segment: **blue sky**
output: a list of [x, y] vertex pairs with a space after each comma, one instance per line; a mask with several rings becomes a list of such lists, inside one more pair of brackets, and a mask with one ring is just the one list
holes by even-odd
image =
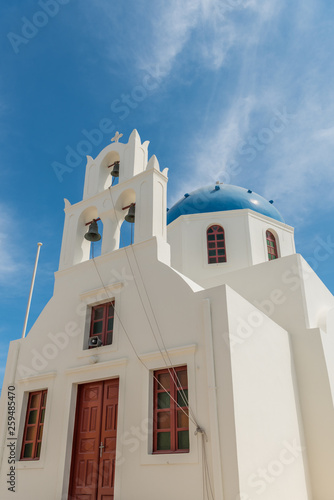
[[[76, 0], [15, 0], [1, 7], [0, 139], [1, 143], [0, 206], [2, 217], [0, 232], [0, 380], [3, 374], [9, 341], [21, 335], [37, 243], [43, 241], [29, 325], [33, 323], [53, 292], [53, 274], [57, 269], [62, 235], [64, 197], [75, 203], [82, 198], [86, 153], [95, 157], [118, 129], [127, 141], [132, 129], [137, 128], [142, 139], [150, 141], [149, 153], [157, 155], [161, 166], [169, 168], [169, 207], [186, 192], [218, 180], [247, 187], [274, 201], [288, 224], [295, 226], [297, 250], [310, 262], [330, 290], [334, 292], [334, 227], [334, 84], [334, 4], [328, 0], [181, 0], [141, 0], [120, 2]], [[77, 152], [72, 164], [66, 163], [68, 151]]]

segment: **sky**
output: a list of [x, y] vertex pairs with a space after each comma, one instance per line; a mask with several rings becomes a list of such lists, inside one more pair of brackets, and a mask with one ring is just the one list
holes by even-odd
[[170, 0], [125, 0], [121, 2], [102, 0], [13, 0], [1, 4], [0, 83], [0, 210], [2, 214], [0, 234], [0, 387], [10, 341], [21, 337], [37, 245], [42, 243], [28, 330], [52, 295], [55, 271], [58, 267], [64, 217], [64, 197], [73, 204], [81, 200], [87, 154], [96, 157], [118, 131], [124, 134], [121, 142], [126, 142], [132, 130], [137, 129], [143, 141], [150, 140], [149, 155], [157, 155], [161, 168], [169, 167], [168, 207], [193, 189], [219, 181], [246, 187], [274, 202], [288, 224], [295, 227], [296, 248], [312, 266], [329, 289], [334, 293], [334, 169], [334, 3], [329, 0]]

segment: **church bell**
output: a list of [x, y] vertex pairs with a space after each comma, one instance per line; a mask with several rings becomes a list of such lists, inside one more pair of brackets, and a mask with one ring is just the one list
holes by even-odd
[[128, 211], [127, 215], [125, 216], [125, 220], [130, 223], [134, 223], [135, 221], [135, 205], [133, 204], [131, 204]]
[[113, 167], [110, 173], [111, 173], [111, 176], [115, 177], [119, 177], [119, 171], [120, 163], [119, 161], [115, 161], [113, 165]]
[[88, 232], [84, 235], [85, 239], [91, 242], [96, 242], [100, 240], [101, 238], [101, 236], [98, 231], [98, 225], [96, 221], [94, 219], [90, 224]]

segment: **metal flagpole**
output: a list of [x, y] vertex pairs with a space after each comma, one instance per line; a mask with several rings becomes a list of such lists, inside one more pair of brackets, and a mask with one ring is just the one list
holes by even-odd
[[27, 307], [25, 318], [22, 335], [22, 338], [25, 338], [28, 320], [30, 309], [31, 302], [33, 291], [35, 280], [37, 268], [39, 257], [40, 249], [42, 245], [43, 244], [39, 242], [37, 245], [38, 245], [35, 262], [33, 274], [31, 284], [30, 290]]

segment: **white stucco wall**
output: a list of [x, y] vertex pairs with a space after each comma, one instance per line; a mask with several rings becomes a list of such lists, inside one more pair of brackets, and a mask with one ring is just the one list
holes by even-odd
[[[48, 388], [48, 400], [41, 460], [34, 462], [17, 462], [19, 484], [17, 499], [27, 499], [27, 490], [33, 499], [58, 498], [66, 494], [68, 486], [77, 384], [118, 376], [120, 381], [118, 442], [118, 464], [116, 470], [116, 499], [139, 500], [137, 483], [140, 479], [142, 499], [174, 498], [180, 494], [200, 499], [202, 484], [201, 438], [194, 435], [195, 427], [191, 424], [191, 450], [189, 454], [155, 456], [150, 453], [151, 433], [145, 430], [152, 406], [152, 385], [149, 371], [165, 366], [154, 339], [146, 312], [157, 336], [161, 333], [173, 364], [188, 366], [191, 407], [208, 437], [208, 456], [210, 473], [227, 498], [247, 490], [254, 457], [255, 472], [260, 464], [266, 464], [284, 440], [299, 436], [300, 428], [297, 424], [290, 351], [286, 332], [267, 317], [259, 335], [245, 343], [244, 349], [231, 353], [226, 337], [234, 334], [240, 315], [247, 315], [254, 307], [230, 289], [227, 295], [224, 284], [207, 291], [187, 284], [181, 275], [157, 260], [157, 255], [168, 255], [166, 244], [155, 239], [96, 258], [96, 264], [111, 297], [115, 297], [117, 313], [147, 370], [140, 362], [134, 353], [119, 321], [115, 319], [115, 340], [113, 345], [90, 350], [83, 349], [89, 323], [88, 307], [105, 299], [105, 292], [92, 260], [56, 273], [55, 293], [24, 341], [19, 341], [20, 349], [17, 363], [16, 380], [19, 422], [18, 444], [21, 444], [27, 396], [29, 391]], [[292, 476], [287, 475], [268, 491], [268, 499], [277, 500], [281, 491], [287, 499], [302, 498], [306, 483], [301, 481], [303, 469], [301, 460]], [[207, 337], [202, 305], [205, 298], [211, 304], [214, 363], [217, 387], [216, 404], [211, 389]], [[0, 495], [7, 495], [4, 480], [7, 463], [3, 460]], [[286, 409], [282, 420], [277, 413], [277, 405]], [[5, 384], [10, 380], [11, 362], [9, 358]], [[135, 428], [141, 429], [141, 438], [132, 435]], [[218, 456], [215, 448], [217, 429], [219, 433]], [[151, 305], [160, 329], [155, 325]], [[138, 480], [129, 483], [128, 476]], [[166, 485], [161, 493], [161, 482]], [[294, 494], [289, 497], [289, 487]], [[256, 444], [256, 451], [250, 451]]]
[[[293, 228], [249, 210], [181, 216], [168, 226], [168, 245], [165, 214], [166, 208], [167, 169], [161, 172], [156, 158], [147, 159], [148, 142], [142, 143], [135, 130], [126, 144], [114, 143], [105, 148], [96, 159], [88, 158], [83, 201], [73, 205], [65, 201], [65, 222], [59, 270], [55, 276], [54, 294], [25, 339], [11, 343], [0, 405], [0, 499], [14, 498], [7, 488], [8, 459], [7, 440], [7, 386], [15, 385], [17, 430], [16, 500], [66, 500], [69, 481], [78, 384], [118, 377], [119, 381], [115, 500], [158, 500], [182, 499], [203, 500], [203, 470], [207, 469], [216, 500], [253, 500], [261, 495], [267, 500], [332, 500], [334, 488], [334, 431], [333, 398], [334, 376], [334, 298], [307, 264], [294, 250]], [[153, 372], [169, 364], [176, 366], [187, 365], [191, 414], [189, 453], [154, 455], [152, 451]], [[19, 461], [29, 391], [48, 389], [45, 426], [40, 461]], [[87, 350], [91, 307], [113, 299], [115, 303], [114, 339], [112, 345]], [[206, 229], [213, 224], [221, 224], [225, 230], [227, 263], [207, 264]], [[136, 202], [135, 244], [122, 250], [118, 248], [119, 229], [124, 206]], [[101, 257], [89, 261], [89, 244], [84, 238], [88, 221], [100, 216], [104, 227]], [[280, 259], [268, 262], [265, 233], [269, 229], [276, 235]], [[121, 163], [120, 183], [109, 190], [110, 178], [108, 164], [119, 159]], [[206, 447], [207, 464], [203, 462], [202, 442]]]
[[[220, 275], [268, 261], [266, 237], [266, 231], [271, 230], [275, 236], [277, 241], [279, 256], [287, 256], [295, 253], [294, 236], [293, 228], [282, 223], [247, 209], [230, 211], [187, 215], [183, 215], [168, 225], [167, 230], [167, 239], [171, 247], [171, 262], [173, 267], [206, 288], [219, 283]], [[226, 263], [208, 264], [206, 233], [207, 229], [214, 224], [221, 225], [225, 230]]]
[[[190, 391], [190, 404], [203, 426], [209, 431], [203, 351], [198, 349], [201, 338], [201, 308], [196, 306], [196, 295], [179, 274], [157, 260], [157, 239], [136, 245], [136, 256], [145, 285], [144, 286], [131, 250], [127, 249], [131, 264], [131, 269], [124, 249], [96, 259], [96, 264], [111, 297], [115, 298], [117, 314], [122, 320], [115, 319], [114, 344], [91, 350], [86, 350], [87, 329], [89, 322], [89, 305], [105, 300], [105, 292], [92, 260], [57, 273], [54, 295], [21, 345], [17, 363], [15, 382], [20, 426], [18, 436], [18, 457], [20, 451], [28, 392], [48, 388], [47, 410], [41, 457], [37, 462], [17, 462], [18, 485], [16, 499], [53, 499], [66, 498], [70, 468], [77, 384], [115, 377], [120, 378], [118, 441], [118, 464], [116, 470], [116, 498], [138, 499], [138, 485], [140, 481], [142, 498], [154, 500], [158, 497], [165, 499], [179, 496], [181, 476], [183, 487], [194, 499], [201, 489], [202, 467], [200, 449], [200, 436], [194, 436], [195, 426], [191, 424], [190, 434], [191, 452], [186, 454], [155, 456], [151, 454], [151, 431], [147, 433], [147, 421], [151, 418], [152, 398], [152, 386], [149, 371], [166, 367], [148, 322], [154, 322], [149, 302], [152, 306], [173, 365], [187, 365]], [[7, 468], [5, 459], [1, 472], [0, 498], [7, 498], [5, 476]], [[148, 369], [143, 367], [130, 345], [124, 327], [137, 352]], [[8, 383], [11, 364], [10, 358], [4, 385]], [[138, 439], [132, 430], [138, 428], [144, 437]], [[154, 327], [158, 339], [160, 334]], [[115, 277], [120, 277], [114, 285]], [[161, 492], [161, 484], [166, 485]]]

